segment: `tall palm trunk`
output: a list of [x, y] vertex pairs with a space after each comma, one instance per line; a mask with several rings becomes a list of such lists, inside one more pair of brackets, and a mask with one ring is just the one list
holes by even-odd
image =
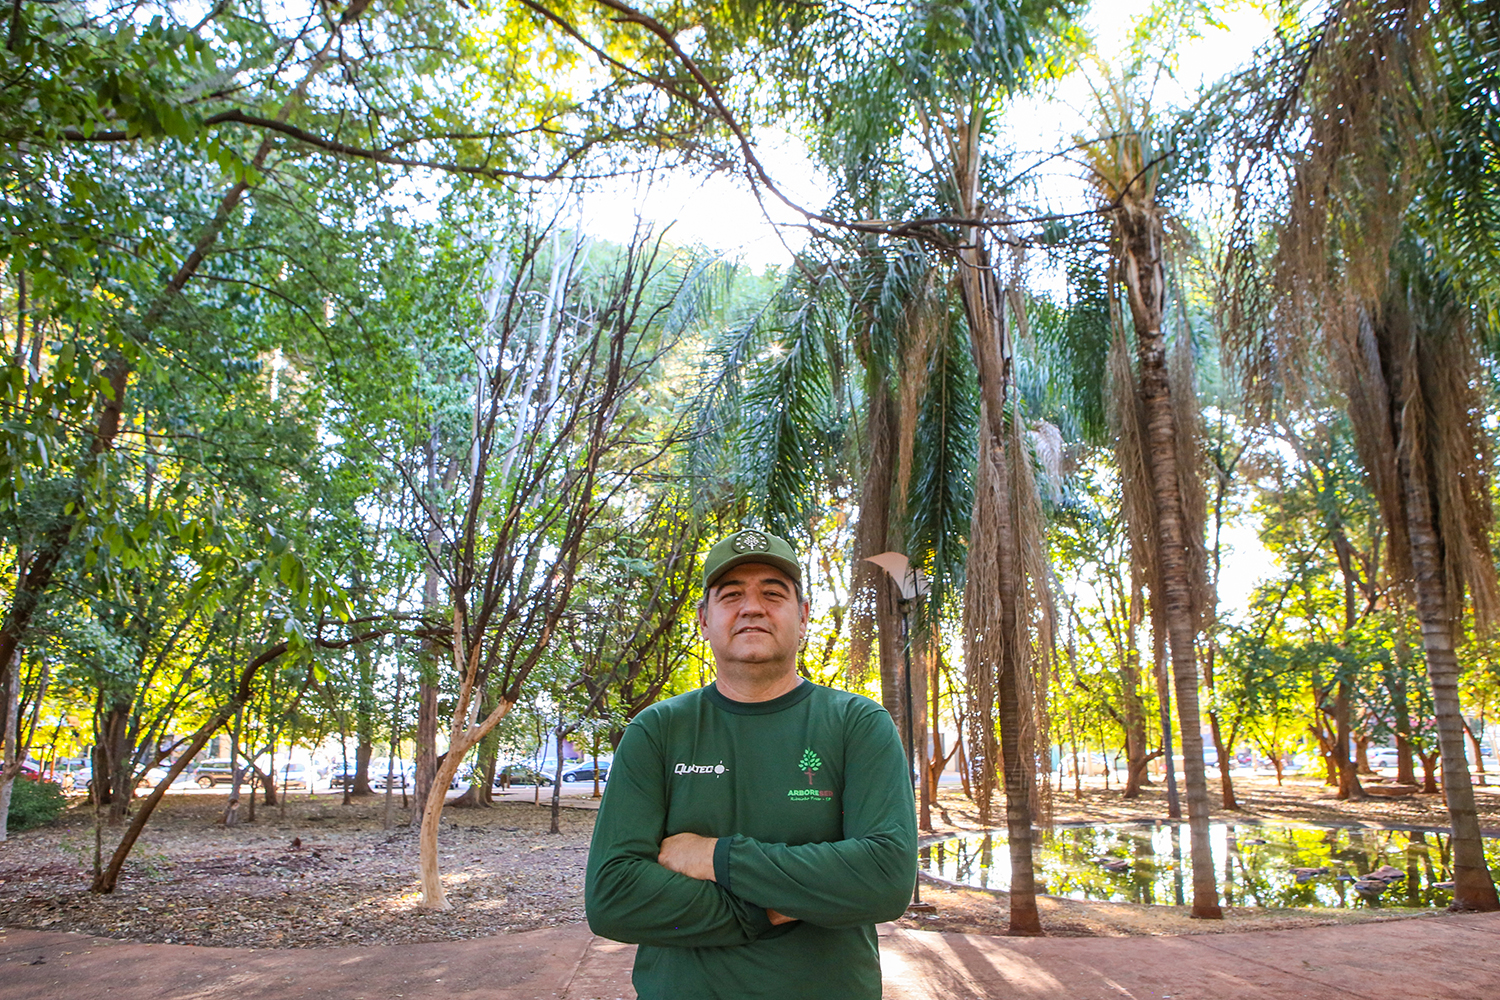
[[1411, 425], [1420, 419], [1415, 412], [1422, 404], [1421, 398], [1409, 399], [1398, 413], [1397, 469], [1404, 496], [1416, 608], [1421, 629], [1429, 682], [1432, 690], [1442, 767], [1442, 784], [1451, 822], [1454, 875], [1453, 909], [1491, 911], [1500, 909], [1500, 899], [1487, 865], [1464, 745], [1465, 728], [1458, 692], [1459, 667], [1454, 640], [1452, 606], [1447, 586], [1448, 575], [1434, 515], [1427, 463], [1417, 443], [1422, 433]]
[[[980, 480], [976, 489], [966, 599], [969, 672], [975, 707], [972, 742], [981, 811], [987, 814], [988, 790], [998, 748], [1006, 799], [1006, 824], [1011, 867], [1009, 934], [1041, 934], [1033, 861], [1033, 787], [1035, 763], [1030, 735], [1029, 662], [1023, 601], [1023, 566], [1017, 520], [1017, 486], [1013, 463], [1019, 460], [1020, 439], [1007, 405], [1011, 373], [1006, 341], [1002, 291], [986, 255], [978, 246], [965, 250], [959, 273], [981, 393]], [[991, 705], [998, 707], [999, 747], [994, 746]]]
[[1156, 522], [1161, 588], [1183, 751], [1193, 871], [1193, 916], [1201, 918], [1221, 918], [1209, 839], [1209, 810], [1203, 752], [1195, 644], [1196, 616], [1177, 465], [1177, 426], [1166, 362], [1166, 344], [1161, 330], [1166, 273], [1162, 261], [1162, 227], [1153, 205], [1137, 205], [1127, 198], [1117, 211], [1121, 265], [1136, 334], [1142, 403], [1144, 407]]
[[[1393, 571], [1409, 580], [1420, 628], [1435, 712], [1444, 792], [1451, 821], [1455, 884], [1453, 910], [1500, 910], [1500, 899], [1486, 864], [1464, 744], [1465, 732], [1458, 691], [1460, 670], [1455, 647], [1466, 587], [1472, 593], [1474, 617], [1479, 628], [1491, 625], [1497, 618], [1495, 568], [1488, 548], [1490, 499], [1477, 414], [1483, 412], [1474, 387], [1480, 377], [1467, 341], [1467, 317], [1420, 244], [1410, 238], [1393, 249], [1387, 285], [1378, 306], [1358, 310], [1334, 344], [1345, 381], [1352, 424], [1390, 537]], [[1397, 630], [1398, 669], [1406, 643]]]
[[[1500, 908], [1500, 900], [1483, 854], [1483, 844], [1464, 746], [1464, 727], [1458, 692], [1459, 669], [1445, 590], [1442, 560], [1424, 485], [1419, 477], [1402, 472], [1408, 501], [1408, 522], [1418, 614], [1434, 703], [1442, 766], [1442, 782], [1451, 822], [1455, 881], [1453, 909], [1492, 911]], [[1402, 466], [1410, 464], [1403, 454]]]

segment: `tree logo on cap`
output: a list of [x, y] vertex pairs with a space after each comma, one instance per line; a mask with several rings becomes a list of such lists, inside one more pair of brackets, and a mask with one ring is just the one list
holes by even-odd
[[767, 537], [758, 531], [742, 531], [735, 539], [732, 546], [736, 552], [758, 551], [767, 549]]

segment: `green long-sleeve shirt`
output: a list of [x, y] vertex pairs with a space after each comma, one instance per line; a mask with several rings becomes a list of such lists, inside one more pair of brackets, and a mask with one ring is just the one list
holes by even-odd
[[[910, 773], [894, 725], [882, 707], [860, 696], [806, 682], [769, 703], [730, 701], [712, 685], [649, 707], [628, 726], [615, 757], [594, 833], [587, 872], [586, 909], [594, 933], [639, 945], [633, 980], [641, 1000], [732, 998], [879, 1000], [881, 989], [875, 923], [901, 915], [915, 880], [916, 836]], [[661, 840], [683, 831], [716, 838], [713, 883], [672, 872], [656, 862]], [[798, 920], [772, 928], [767, 907]]]

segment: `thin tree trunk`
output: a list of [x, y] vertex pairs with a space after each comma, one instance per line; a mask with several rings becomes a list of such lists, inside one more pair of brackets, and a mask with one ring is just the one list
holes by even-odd
[[1165, 278], [1161, 253], [1161, 222], [1152, 211], [1141, 209], [1125, 201], [1118, 210], [1122, 264], [1137, 340], [1142, 401], [1144, 405], [1155, 508], [1161, 587], [1183, 750], [1193, 872], [1193, 916], [1201, 918], [1221, 918], [1209, 836], [1209, 815], [1199, 703], [1194, 599], [1177, 466], [1177, 429], [1161, 327]]
[[1442, 768], [1442, 783], [1452, 828], [1454, 899], [1449, 909], [1487, 911], [1500, 910], [1500, 901], [1483, 853], [1483, 843], [1464, 747], [1464, 727], [1458, 691], [1460, 671], [1453, 640], [1452, 621], [1441, 552], [1436, 535], [1425, 474], [1405, 432], [1398, 460], [1405, 496], [1415, 595], [1435, 712]]
[[[386, 775], [382, 825], [386, 829], [393, 827], [393, 787], [396, 752], [400, 736], [401, 701], [403, 692], [404, 672], [398, 668], [392, 711], [389, 742], [386, 766]], [[405, 782], [403, 774], [403, 800]]]
[[[999, 619], [988, 626], [998, 632], [998, 639], [986, 647], [999, 662], [974, 666], [992, 675], [1000, 732], [998, 751], [1005, 791], [1007, 834], [1012, 873], [1010, 891], [1010, 935], [1041, 934], [1033, 861], [1031, 789], [1035, 767], [1021, 729], [1029, 722], [1024, 712], [1022, 624], [1019, 613], [1023, 586], [1010, 451], [1013, 446], [1005, 405], [1009, 384], [1009, 363], [1003, 352], [1004, 332], [1000, 302], [987, 303], [984, 291], [999, 299], [991, 271], [970, 275], [970, 323], [983, 400], [982, 415], [981, 476], [990, 495], [976, 501], [976, 519], [993, 531], [992, 548], [998, 574], [982, 586], [993, 587]], [[991, 745], [982, 713], [976, 721], [976, 745]], [[976, 780], [987, 783], [993, 780], [992, 772], [976, 774]], [[997, 763], [992, 755], [984, 763], [986, 772]]]
[[240, 822], [239, 808], [243, 774], [239, 759], [243, 718], [243, 705], [236, 709], [234, 716], [234, 723], [231, 730], [229, 759], [231, 764], [231, 792], [223, 818], [224, 826], [237, 826]]
[[1127, 779], [1122, 798], [1131, 799], [1139, 797], [1142, 787], [1148, 780], [1146, 772], [1150, 757], [1146, 733], [1146, 710], [1140, 687], [1140, 653], [1136, 644], [1137, 632], [1136, 622], [1131, 619], [1126, 628], [1127, 646], [1120, 668], [1127, 767]]
[[1168, 676], [1163, 638], [1159, 631], [1154, 630], [1153, 637], [1154, 652], [1156, 662], [1154, 671], [1158, 696], [1159, 723], [1161, 736], [1161, 753], [1164, 760], [1164, 778], [1166, 787], [1169, 819], [1181, 819], [1181, 808], [1175, 766], [1175, 759], [1171, 720], [1171, 689]]
[[1364, 791], [1358, 777], [1356, 766], [1350, 755], [1351, 731], [1351, 683], [1342, 674], [1336, 686], [1335, 703], [1336, 733], [1335, 740], [1335, 751], [1339, 782], [1337, 798], [1341, 800], [1362, 801], [1368, 797]]
[[927, 684], [929, 672], [927, 668], [927, 650], [918, 652], [910, 680], [912, 684], [913, 730], [917, 753], [919, 819], [919, 831], [926, 833], [932, 833], [931, 809], [933, 788], [930, 782], [927, 698]]
[[19, 670], [20, 650], [12, 652], [11, 663], [6, 666], [10, 679], [4, 691], [3, 721], [5, 737], [4, 757], [0, 759], [0, 843], [7, 839], [8, 815], [14, 782], [19, 773], [22, 761], [19, 735]]
[[369, 767], [373, 754], [377, 721], [377, 702], [374, 689], [374, 669], [370, 657], [362, 654], [359, 661], [358, 692], [356, 706], [356, 738], [355, 771], [352, 779], [345, 773], [345, 787], [353, 796], [373, 795], [369, 780]]
[[1417, 784], [1413, 755], [1414, 751], [1407, 686], [1408, 671], [1411, 658], [1410, 644], [1407, 639], [1406, 615], [1402, 613], [1398, 618], [1393, 638], [1395, 649], [1389, 686], [1392, 698], [1397, 756], [1397, 782], [1412, 785]]
[[550, 824], [550, 834], [560, 834], [560, 802], [563, 766], [563, 746], [565, 735], [561, 721], [556, 731], [554, 743], [556, 755], [555, 771], [553, 785]]

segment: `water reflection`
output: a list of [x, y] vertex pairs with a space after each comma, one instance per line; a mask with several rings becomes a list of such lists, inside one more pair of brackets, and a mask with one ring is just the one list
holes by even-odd
[[[1221, 897], [1225, 905], [1269, 907], [1445, 906], [1452, 901], [1451, 889], [1442, 885], [1452, 878], [1449, 834], [1433, 832], [1219, 823], [1211, 825], [1211, 844]], [[1165, 823], [1060, 827], [1039, 838], [1034, 859], [1039, 887], [1050, 894], [1085, 900], [1183, 904], [1191, 868], [1182, 851], [1188, 836], [1186, 823]], [[1002, 889], [1009, 885], [1009, 859], [1004, 832], [970, 834], [933, 844], [920, 850], [920, 867], [934, 876], [978, 887]], [[1485, 838], [1485, 854], [1491, 869], [1500, 880], [1500, 840]]]

